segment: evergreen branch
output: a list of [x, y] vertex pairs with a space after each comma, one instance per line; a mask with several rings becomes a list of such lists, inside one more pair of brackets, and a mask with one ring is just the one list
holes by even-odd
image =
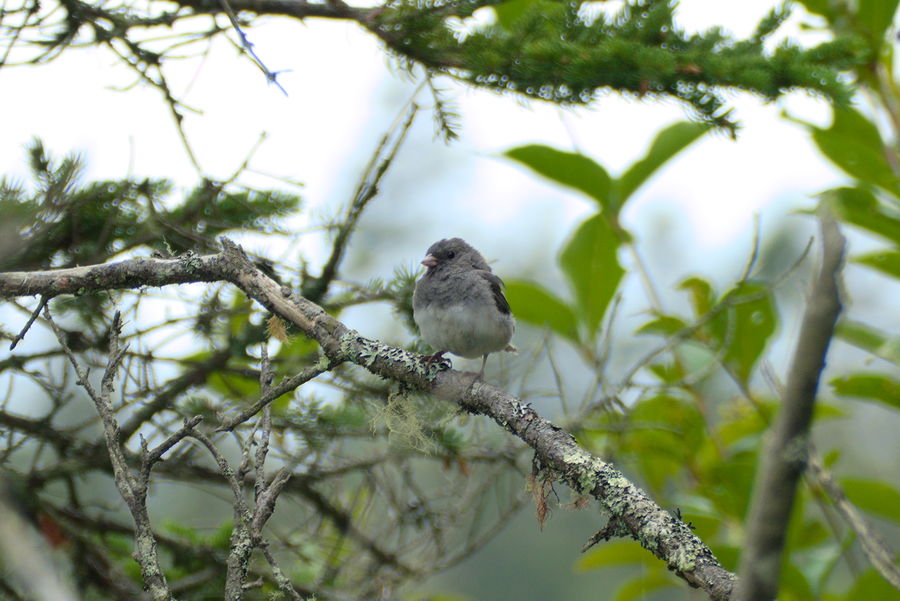
[[[840, 104], [848, 102], [853, 91], [839, 73], [864, 64], [871, 53], [864, 40], [847, 35], [806, 49], [788, 41], [769, 51], [763, 44], [789, 16], [789, 5], [781, 5], [762, 19], [753, 35], [743, 40], [729, 37], [717, 28], [694, 34], [683, 31], [675, 21], [676, 3], [665, 0], [631, 0], [614, 16], [590, 16], [580, 2], [567, 3], [539, 0], [529, 3], [519, 14], [459, 35], [455, 25], [478, 9], [499, 4], [493, 0], [463, 0], [456, 2], [424, 0], [394, 0], [372, 8], [356, 8], [338, 0], [318, 4], [301, 0], [174, 0], [181, 9], [161, 14], [149, 8], [90, 5], [77, 0], [57, 0], [67, 14], [55, 23], [25, 23], [7, 29], [13, 44], [22, 28], [35, 29], [41, 37], [31, 44], [41, 50], [31, 61], [46, 62], [74, 43], [82, 29], [91, 29], [97, 42], [111, 46], [118, 40], [128, 49], [127, 62], [165, 95], [177, 124], [181, 118], [176, 100], [172, 97], [157, 69], [167, 54], [148, 50], [128, 36], [132, 30], [148, 30], [200, 15], [227, 14], [236, 27], [238, 14], [287, 17], [292, 19], [321, 18], [355, 22], [382, 41], [389, 53], [407, 67], [417, 65], [434, 74], [445, 74], [473, 86], [566, 105], [590, 104], [606, 90], [638, 98], [674, 98], [684, 103], [699, 119], [734, 132], [736, 125], [731, 119], [724, 92], [730, 90], [746, 91], [771, 101], [795, 90], [804, 90]], [[238, 27], [243, 46], [270, 81], [276, 78], [252, 53], [252, 47]], [[203, 32], [204, 39], [222, 31]]]

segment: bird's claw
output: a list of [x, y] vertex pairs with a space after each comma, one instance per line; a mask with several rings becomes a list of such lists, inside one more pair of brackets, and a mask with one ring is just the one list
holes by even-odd
[[[431, 355], [425, 355], [421, 357], [425, 362], [425, 372], [432, 372], [436, 373], [441, 371], [445, 371], [452, 368], [452, 364], [449, 358], [443, 356], [446, 351], [440, 351]], [[436, 365], [436, 369], [432, 370], [432, 365]]]

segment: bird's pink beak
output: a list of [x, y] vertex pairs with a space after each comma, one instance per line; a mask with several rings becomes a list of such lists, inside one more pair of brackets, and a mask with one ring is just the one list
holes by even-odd
[[420, 262], [427, 267], [431, 268], [435, 267], [438, 263], [438, 259], [433, 255], [429, 254]]

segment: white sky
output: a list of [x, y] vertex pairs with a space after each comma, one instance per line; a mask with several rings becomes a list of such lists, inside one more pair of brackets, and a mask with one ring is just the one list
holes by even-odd
[[[255, 67], [223, 43], [202, 63], [173, 64], [169, 71], [174, 92], [204, 113], [187, 117], [187, 132], [206, 174], [223, 178], [237, 168], [262, 132], [269, 135], [252, 162], [255, 169], [305, 182], [304, 196], [315, 207], [343, 202], [347, 187], [336, 182], [356, 179], [366, 153], [408, 97], [396, 91], [415, 85], [389, 69], [376, 40], [354, 25], [313, 20], [304, 23], [274, 19], [248, 32], [259, 54], [272, 70], [290, 70], [279, 78], [290, 94], [288, 98], [266, 83]], [[111, 88], [128, 86], [134, 78], [106, 52], [76, 51], [45, 67], [0, 70], [0, 85], [5, 90], [0, 122], [0, 167], [4, 172], [23, 173], [23, 145], [35, 134], [55, 153], [82, 150], [89, 160], [89, 177], [119, 177], [128, 174], [171, 177], [186, 188], [198, 180], [180, 144], [167, 108], [154, 90], [139, 87], [122, 93]], [[460, 212], [475, 210], [485, 225], [502, 224], [523, 210], [522, 199], [536, 194], [555, 195], [568, 222], [592, 207], [575, 196], [550, 188], [496, 155], [519, 144], [538, 142], [566, 148], [578, 147], [616, 173], [640, 155], [659, 128], [687, 116], [677, 103], [629, 102], [610, 95], [588, 109], [566, 110], [465, 88], [448, 81], [443, 82], [462, 109], [463, 138], [448, 150], [436, 139], [433, 150], [461, 170], [454, 180], [472, 186], [455, 194]], [[786, 197], [798, 200], [840, 179], [811, 146], [805, 131], [777, 117], [783, 107], [808, 120], [828, 122], [826, 105], [797, 94], [775, 106], [764, 106], [754, 97], [734, 96], [737, 116], [744, 126], [737, 144], [721, 136], [710, 136], [686, 153], [662, 177], [656, 178], [626, 213], [626, 221], [659, 202], [675, 203], [701, 253], [726, 246], [745, 233], [754, 214]], [[687, 0], [681, 4], [679, 22], [691, 30], [718, 24], [742, 37], [775, 2], [724, 2], [712, 0]], [[408, 159], [409, 173], [420, 173], [413, 158]], [[430, 115], [423, 113], [419, 120], [430, 128]], [[278, 185], [266, 178], [254, 183]]]

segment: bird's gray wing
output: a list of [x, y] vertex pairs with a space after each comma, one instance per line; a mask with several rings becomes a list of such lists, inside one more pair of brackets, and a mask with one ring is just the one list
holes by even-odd
[[507, 315], [511, 313], [511, 310], [507, 300], [503, 293], [503, 281], [497, 276], [489, 271], [477, 270], [478, 275], [487, 281], [490, 286], [490, 289], [498, 310], [502, 313]]

